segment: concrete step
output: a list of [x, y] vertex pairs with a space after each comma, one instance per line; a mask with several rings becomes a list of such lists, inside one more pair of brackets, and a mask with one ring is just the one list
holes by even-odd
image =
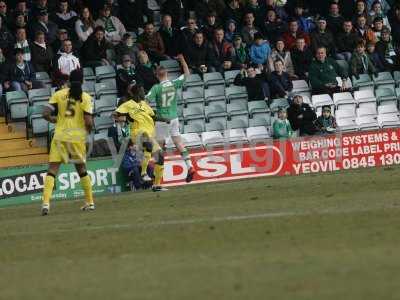
[[[45, 147], [31, 147], [33, 148], [14, 149], [10, 150], [6, 150], [0, 149], [0, 159], [3, 158], [13, 157], [24, 156], [34, 155], [41, 154], [47, 154], [47, 148]], [[30, 159], [28, 158], [25, 163], [28, 164], [30, 163]]]

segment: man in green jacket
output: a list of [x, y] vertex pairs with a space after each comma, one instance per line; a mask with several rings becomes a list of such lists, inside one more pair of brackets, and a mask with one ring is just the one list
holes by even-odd
[[[342, 69], [337, 63], [334, 59], [327, 57], [325, 47], [319, 47], [316, 51], [316, 57], [312, 62], [310, 66], [309, 73], [309, 78], [311, 83], [313, 94], [332, 94], [338, 92], [343, 92], [348, 90], [348, 85], [347, 78], [348, 76], [347, 71]], [[338, 84], [337, 77], [340, 77], [342, 80], [342, 85]]]

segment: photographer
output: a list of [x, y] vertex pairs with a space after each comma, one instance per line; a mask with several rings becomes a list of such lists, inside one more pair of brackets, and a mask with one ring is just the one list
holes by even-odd
[[242, 69], [240, 73], [236, 76], [234, 80], [234, 84], [240, 86], [245, 86], [248, 94], [248, 101], [262, 100], [266, 100], [270, 99], [270, 92], [269, 87], [267, 83], [264, 79], [264, 76], [262, 75], [260, 70], [255, 68], [252, 66], [247, 69]]

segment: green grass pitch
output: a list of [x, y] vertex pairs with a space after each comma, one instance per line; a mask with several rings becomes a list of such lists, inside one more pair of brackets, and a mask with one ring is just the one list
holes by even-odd
[[381, 168], [331, 174], [276, 178], [264, 178], [217, 184], [194, 185], [176, 188], [164, 193], [127, 193], [97, 199], [97, 211], [90, 213], [79, 212], [80, 203], [75, 201], [54, 202], [49, 217], [39, 217], [39, 204], [0, 209], [0, 299], [58, 300], [71, 299], [104, 299], [109, 300], [130, 299], [195, 300], [200, 299], [217, 300], [248, 299], [361, 300], [400, 299], [399, 281], [400, 267], [400, 168]]

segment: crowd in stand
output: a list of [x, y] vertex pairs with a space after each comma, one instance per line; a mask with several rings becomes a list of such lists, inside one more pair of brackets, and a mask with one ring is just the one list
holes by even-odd
[[[40, 87], [41, 83], [35, 80], [35, 72], [48, 72], [51, 76], [54, 86], [61, 86], [66, 82], [71, 71], [78, 68], [111, 65], [117, 66], [117, 83], [120, 96], [131, 79], [141, 82], [148, 91], [157, 81], [153, 71], [161, 60], [174, 59], [181, 53], [192, 72], [202, 75], [207, 72], [224, 72], [230, 70], [242, 70], [233, 82], [247, 87], [250, 101], [264, 99], [270, 103], [277, 98], [291, 98], [291, 106], [287, 112], [289, 123], [276, 124], [282, 130], [288, 124], [287, 135], [293, 130], [300, 129], [301, 134], [308, 134], [334, 127], [334, 120], [329, 125], [317, 117], [307, 104], [303, 103], [301, 97], [292, 98], [293, 80], [302, 79], [310, 82], [313, 93], [332, 93], [345, 90], [349, 76], [399, 70], [400, 20], [400, 0], [335, 0], [331, 1], [299, 0], [157, 0], [161, 15], [159, 23], [147, 0], [98, 0], [94, 1], [74, 0], [32, 0], [0, 1], [0, 80], [2, 92], [13, 90], [27, 90]], [[342, 68], [336, 60], [345, 60], [350, 66], [349, 70]], [[281, 110], [279, 119], [285, 120], [287, 114]], [[336, 77], [342, 77], [343, 85], [338, 84]], [[110, 50], [116, 54], [113, 59], [110, 55]], [[324, 108], [324, 113], [328, 114], [328, 108]]]

